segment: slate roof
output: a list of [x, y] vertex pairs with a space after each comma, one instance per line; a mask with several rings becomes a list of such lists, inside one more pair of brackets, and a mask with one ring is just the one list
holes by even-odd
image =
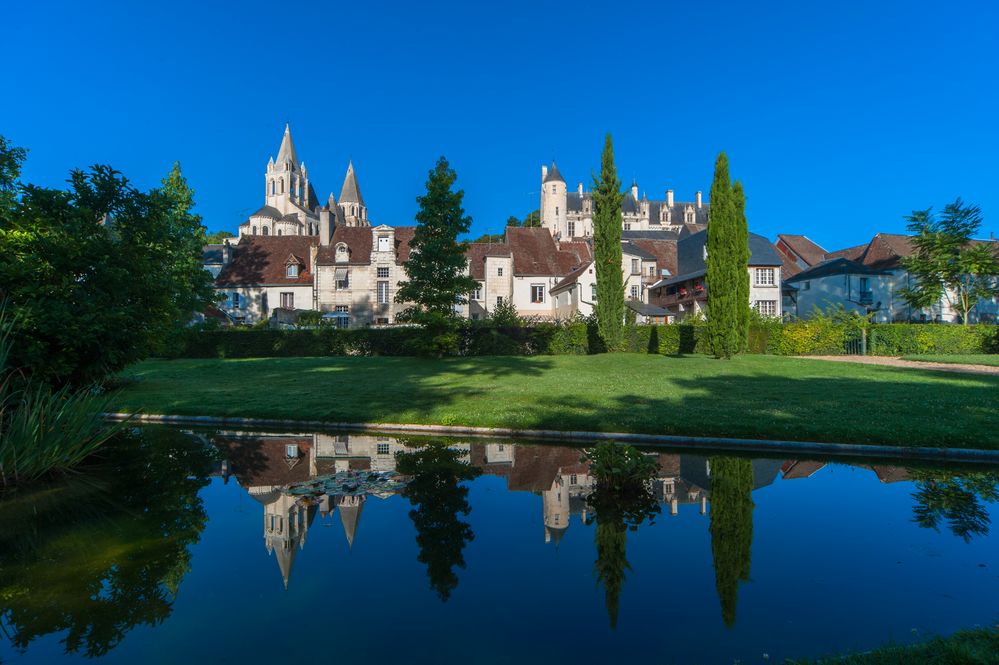
[[[704, 258], [704, 252], [707, 236], [706, 230], [682, 238], [677, 244], [677, 275], [657, 282], [652, 288], [671, 285], [701, 276], [706, 273], [706, 266]], [[749, 233], [748, 241], [750, 252], [749, 266], [782, 266], [782, 260], [780, 256], [769, 240], [757, 234]]]
[[845, 258], [837, 258], [825, 261], [782, 281], [789, 283], [794, 283], [806, 280], [816, 279], [832, 275], [876, 275], [889, 274], [888, 271]]
[[671, 313], [662, 307], [630, 299], [625, 302], [625, 304], [628, 308], [643, 316], [665, 316]]
[[224, 245], [220, 244], [210, 244], [203, 246], [202, 261], [203, 264], [221, 264], [224, 259]]
[[592, 265], [592, 261], [587, 261], [575, 269], [570, 272], [550, 289], [550, 293], [554, 293], [571, 285], [576, 283], [581, 275], [585, 273], [588, 268]]
[[622, 253], [648, 260], [656, 260], [656, 255], [639, 246], [635, 243], [627, 242], [622, 242]]
[[[271, 285], [310, 285], [312, 281], [312, 267], [309, 263], [311, 248], [319, 243], [319, 238], [312, 236], [245, 236], [233, 248], [233, 257], [229, 264], [223, 267], [215, 282], [216, 287]], [[288, 278], [286, 272], [286, 262], [290, 254], [303, 258], [304, 267], [296, 278]]]
[[557, 168], [553, 160], [551, 167], [543, 181], [543, 183], [554, 182], [566, 182], [563, 178]]
[[282, 218], [282, 214], [278, 209], [268, 205], [265, 205], [250, 215], [250, 217], [264, 217], [277, 220]]
[[286, 127], [276, 160], [276, 164], [282, 164], [286, 161], [290, 161], [292, 170], [297, 172], [299, 163], [295, 151], [290, 130], [290, 125], [286, 122]]
[[825, 260], [827, 254], [826, 250], [803, 235], [783, 234], [778, 234], [778, 240], [784, 242], [795, 254], [803, 259], [809, 266], [813, 266]]

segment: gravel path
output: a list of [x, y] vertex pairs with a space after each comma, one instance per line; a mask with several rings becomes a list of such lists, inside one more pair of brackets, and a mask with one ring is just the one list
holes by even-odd
[[904, 360], [898, 357], [874, 356], [807, 356], [813, 359], [840, 362], [850, 362], [862, 364], [888, 366], [915, 369], [943, 371], [970, 374], [999, 375], [999, 367], [982, 365], [941, 363]]

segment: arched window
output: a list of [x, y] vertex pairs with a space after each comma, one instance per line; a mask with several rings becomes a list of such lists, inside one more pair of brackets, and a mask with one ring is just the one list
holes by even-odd
[[281, 178], [280, 181], [280, 193], [282, 193], [282, 195], [285, 191], [283, 178]]
[[270, 182], [270, 194], [273, 195], [275, 194], [275, 183], [272, 178]]
[[349, 253], [348, 248], [345, 244], [341, 243], [336, 246], [336, 253], [335, 262], [347, 262], [349, 259]]
[[254, 224], [254, 226], [252, 226], [252, 235], [257, 235], [257, 228]]
[[282, 231], [279, 227], [279, 229], [277, 229], [277, 234], [278, 236], [282, 235]]
[[269, 235], [269, 229], [267, 226], [263, 226], [265, 227], [262, 227], [262, 235], [266, 236]]

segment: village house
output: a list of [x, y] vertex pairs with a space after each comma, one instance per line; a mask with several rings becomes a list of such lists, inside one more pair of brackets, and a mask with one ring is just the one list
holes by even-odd
[[[872, 317], [875, 322], [960, 322], [960, 314], [945, 297], [929, 308], [912, 308], [902, 296], [903, 290], [912, 286], [912, 277], [902, 264], [902, 259], [912, 255], [914, 249], [909, 235], [877, 233], [869, 243], [829, 253], [816, 244], [805, 245], [798, 240], [804, 236], [778, 236], [777, 246], [786, 260], [794, 257], [793, 263], [798, 269], [784, 279], [782, 294], [784, 311], [791, 318], [808, 318], [818, 311], [842, 308]], [[999, 311], [999, 304], [994, 299], [979, 301], [969, 315], [970, 322], [995, 322]]]

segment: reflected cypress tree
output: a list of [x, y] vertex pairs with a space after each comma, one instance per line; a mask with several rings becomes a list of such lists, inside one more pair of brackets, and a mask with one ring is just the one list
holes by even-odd
[[107, 654], [136, 625], [156, 625], [169, 617], [183, 577], [190, 568], [190, 546], [197, 542], [208, 518], [196, 493], [206, 484], [216, 458], [200, 441], [174, 430], [154, 429], [123, 434], [104, 448], [100, 465], [64, 482], [14, 494], [0, 502], [0, 618], [14, 647], [23, 652], [35, 638], [51, 633], [66, 632], [62, 641], [66, 653], [82, 653], [91, 658]]
[[711, 457], [710, 462], [711, 479], [710, 498], [710, 530], [712, 541], [712, 552], [716, 578], [716, 587], [720, 602], [723, 620], [728, 627], [734, 626], [736, 618], [737, 597], [739, 583], [749, 579], [753, 530], [752, 515], [754, 506], [751, 495], [754, 480], [751, 460], [726, 457]]
[[916, 491], [912, 495], [915, 502], [913, 521], [923, 528], [931, 528], [939, 532], [941, 522], [945, 522], [953, 534], [968, 542], [975, 536], [983, 536], [989, 534], [990, 518], [982, 501], [993, 502], [999, 500], [999, 473], [977, 473], [957, 474], [952, 472], [917, 469], [909, 469], [909, 475], [915, 482]]
[[482, 472], [462, 459], [462, 452], [451, 449], [445, 441], [420, 444], [415, 450], [397, 453], [397, 472], [413, 477], [403, 493], [415, 508], [408, 513], [417, 531], [416, 539], [420, 550], [418, 560], [426, 565], [430, 584], [443, 602], [447, 601], [459, 582], [454, 567], [465, 568], [463, 549], [474, 537], [471, 525], [459, 519], [459, 515], [466, 515], [472, 510], [467, 498], [470, 489], [460, 483], [476, 478]]
[[586, 452], [583, 461], [590, 464], [590, 472], [596, 480], [594, 491], [586, 498], [592, 514], [587, 523], [596, 521], [595, 540], [597, 559], [594, 564], [594, 572], [598, 586], [603, 586], [605, 593], [605, 603], [611, 627], [616, 627], [619, 610], [620, 596], [627, 572], [631, 569], [626, 557], [627, 531], [636, 531], [645, 520], [652, 522], [661, 509], [649, 485], [649, 481], [655, 474], [659, 465], [632, 446], [606, 443]]

